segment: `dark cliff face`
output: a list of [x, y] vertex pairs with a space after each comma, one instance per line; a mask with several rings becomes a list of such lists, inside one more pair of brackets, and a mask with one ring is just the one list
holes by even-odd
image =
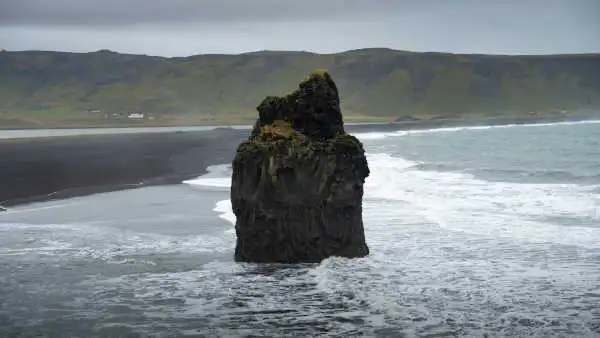
[[318, 262], [330, 256], [359, 257], [367, 255], [369, 251], [365, 241], [362, 217], [363, 185], [369, 171], [362, 144], [354, 137], [345, 133], [336, 85], [327, 72], [315, 72], [301, 83], [298, 90], [284, 97], [267, 97], [258, 107], [259, 117], [249, 139], [240, 144], [233, 162], [233, 173], [231, 195], [233, 210], [237, 218], [236, 227], [237, 241], [235, 255], [236, 261], [263, 262]]

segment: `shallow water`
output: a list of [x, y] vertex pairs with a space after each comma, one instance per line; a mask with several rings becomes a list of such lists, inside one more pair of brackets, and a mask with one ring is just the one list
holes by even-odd
[[357, 135], [365, 142], [371, 173], [365, 188], [364, 215], [370, 257], [353, 260], [331, 258], [314, 265], [264, 265], [232, 263], [234, 236], [228, 192], [230, 170], [226, 165], [212, 167], [210, 174], [180, 185], [144, 188], [16, 207], [0, 215], [0, 336], [41, 334], [49, 337], [132, 336], [147, 334], [160, 337], [195, 336], [316, 336], [326, 334], [343, 337], [359, 335], [387, 337], [410, 336], [565, 336], [594, 337], [600, 334], [600, 149], [594, 146], [600, 138], [600, 125], [591, 123], [527, 127], [461, 128], [414, 133], [371, 133]]
[[59, 129], [30, 129], [8, 130], [0, 130], [0, 139], [33, 138], [56, 137], [68, 136], [91, 135], [129, 134], [148, 133], [158, 133], [184, 131], [204, 131], [213, 130], [222, 127], [226, 127], [236, 129], [250, 129], [250, 126], [242, 125], [233, 125], [231, 126], [191, 126], [169, 127], [137, 127], [115, 128], [81, 128]]

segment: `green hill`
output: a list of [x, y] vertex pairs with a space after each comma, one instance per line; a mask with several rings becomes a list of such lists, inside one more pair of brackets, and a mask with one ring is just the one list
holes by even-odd
[[340, 88], [343, 110], [346, 116], [357, 119], [393, 119], [403, 116], [442, 117], [525, 114], [531, 111], [542, 112], [569, 110], [591, 111], [600, 109], [600, 54], [533, 56], [460, 55], [441, 53], [417, 53], [384, 49], [364, 49], [335, 54], [316, 54], [304, 52], [260, 52], [235, 55], [203, 55], [173, 58], [121, 54], [108, 51], [80, 53], [28, 51], [22, 52], [0, 52], [0, 112], [5, 121], [84, 121], [105, 118], [115, 113], [142, 112], [161, 120], [232, 120], [257, 116], [254, 109], [265, 96], [282, 94], [291, 91], [303, 77], [315, 68], [327, 68]]

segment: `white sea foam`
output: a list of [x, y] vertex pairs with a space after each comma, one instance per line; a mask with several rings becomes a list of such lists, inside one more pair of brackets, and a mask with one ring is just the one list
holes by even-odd
[[[372, 174], [367, 179], [365, 187], [365, 197], [366, 201], [381, 200], [404, 202], [405, 207], [397, 210], [397, 215], [417, 213], [427, 220], [447, 229], [488, 236], [505, 236], [519, 238], [525, 240], [542, 241], [594, 248], [600, 236], [600, 217], [598, 210], [600, 203], [600, 196], [592, 193], [585, 187], [573, 184], [529, 184], [485, 181], [464, 173], [423, 171], [416, 168], [418, 163], [384, 154], [372, 154], [368, 158]], [[578, 219], [577, 225], [569, 226], [554, 224], [551, 219]]]
[[[207, 169], [208, 173], [195, 179], [184, 181], [183, 183], [195, 186], [214, 188], [224, 188], [229, 189], [231, 185], [231, 165], [225, 164], [220, 165], [210, 166]], [[236, 218], [232, 211], [231, 201], [227, 199], [216, 202], [216, 207], [212, 210], [219, 213], [219, 217], [235, 225]], [[225, 232], [233, 233], [235, 229], [229, 229]]]
[[589, 120], [585, 121], [572, 121], [552, 123], [522, 124], [492, 125], [494, 126], [474, 126], [454, 127], [450, 127], [426, 129], [404, 130], [400, 130], [392, 132], [377, 132], [355, 133], [354, 135], [358, 138], [364, 140], [373, 140], [382, 139], [390, 137], [395, 137], [411, 135], [415, 135], [435, 133], [448, 133], [472, 130], [479, 130], [498, 129], [511, 128], [534, 127], [544, 127], [558, 125], [596, 124], [600, 124], [600, 120]]
[[193, 180], [184, 181], [184, 183], [189, 184], [203, 186], [211, 187], [224, 188], [229, 188], [231, 184], [230, 183], [230, 178], [209, 178], [199, 177], [201, 178], [191, 179]]
[[8, 245], [0, 249], [0, 256], [23, 256], [32, 255], [66, 259], [90, 259], [106, 261], [112, 263], [127, 263], [124, 257], [156, 253], [226, 253], [232, 245], [234, 238], [230, 233], [223, 236], [219, 235], [194, 235], [183, 238], [179, 236], [172, 236], [161, 234], [131, 232], [108, 227], [99, 226], [98, 222], [89, 222], [54, 224], [0, 223], [0, 234]]
[[51, 209], [63, 208], [68, 207], [72, 207], [78, 203], [71, 200], [66, 201], [68, 202], [61, 202], [57, 204], [38, 204], [22, 206], [15, 208], [7, 208], [1, 215], [17, 214], [26, 213], [28, 214], [36, 212], [42, 212]]
[[220, 165], [210, 166], [207, 169], [208, 173], [207, 174], [194, 179], [184, 181], [183, 183], [191, 185], [195, 185], [199, 186], [221, 188], [229, 188], [231, 184], [231, 166], [227, 164]]
[[232, 224], [235, 224], [236, 220], [236, 218], [232, 210], [231, 200], [227, 199], [226, 200], [222, 200], [216, 203], [216, 205], [214, 209], [213, 210], [219, 213], [219, 217], [226, 220]]
[[[418, 168], [419, 163], [383, 153], [367, 155], [371, 172], [365, 183], [365, 222], [367, 227], [383, 215], [389, 219], [419, 220], [429, 222], [451, 231], [459, 231], [482, 236], [503, 236], [527, 241], [546, 242], [594, 248], [600, 238], [600, 196], [588, 187], [572, 184], [531, 184], [485, 181], [467, 173], [425, 171]], [[218, 202], [214, 209], [220, 217], [234, 224], [235, 217], [231, 209], [231, 202], [227, 199]], [[190, 183], [209, 186], [227, 187], [231, 177], [209, 178], [203, 176]], [[230, 174], [230, 170], [225, 166], [220, 166], [210, 173]]]

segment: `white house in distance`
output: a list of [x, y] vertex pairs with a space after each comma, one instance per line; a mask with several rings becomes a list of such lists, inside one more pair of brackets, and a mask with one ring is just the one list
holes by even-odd
[[142, 113], [130, 113], [128, 116], [129, 119], [144, 119], [145, 115]]

